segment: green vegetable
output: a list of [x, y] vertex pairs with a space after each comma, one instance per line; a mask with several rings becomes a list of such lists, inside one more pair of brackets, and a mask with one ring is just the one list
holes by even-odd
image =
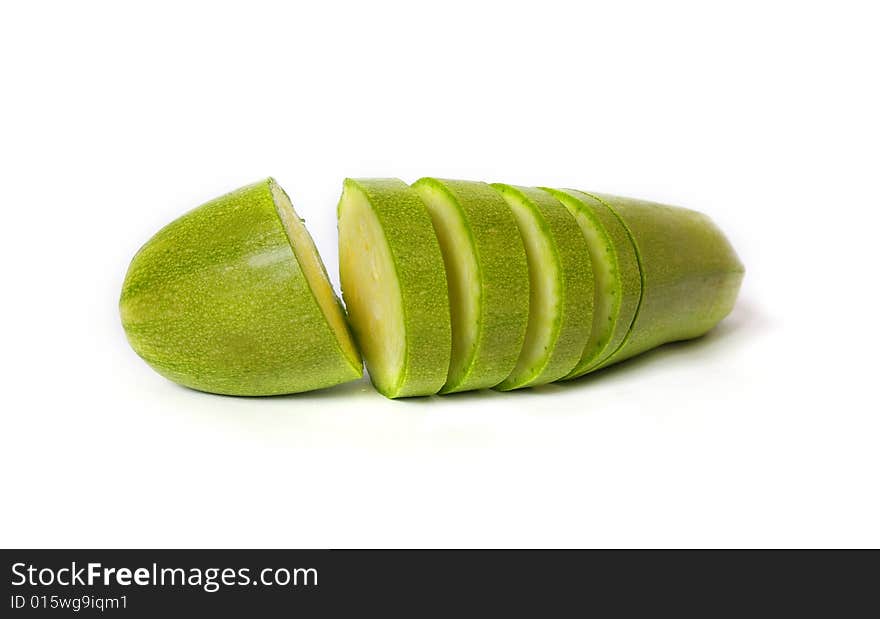
[[575, 378], [667, 343], [702, 336], [732, 311], [745, 271], [728, 239], [708, 217], [695, 211], [628, 198], [579, 191], [424, 178], [409, 186], [397, 179], [346, 179], [338, 207], [340, 279], [349, 317], [334, 292], [315, 245], [284, 191], [271, 178], [246, 186], [196, 208], [159, 231], [134, 255], [118, 303], [123, 326], [132, 348], [163, 376], [193, 389], [222, 394], [251, 396], [293, 393], [331, 386], [362, 377], [361, 352], [376, 390], [391, 399], [487, 388], [510, 390]]

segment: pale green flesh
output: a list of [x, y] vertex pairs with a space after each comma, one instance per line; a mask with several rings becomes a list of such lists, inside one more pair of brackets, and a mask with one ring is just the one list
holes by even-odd
[[440, 393], [445, 393], [493, 387], [506, 378], [515, 366], [525, 335], [528, 318], [528, 265], [519, 229], [507, 204], [497, 191], [484, 183], [424, 178], [413, 184], [427, 206], [443, 254], [449, 289], [452, 331], [452, 354], [448, 377]]
[[380, 223], [364, 194], [355, 187], [347, 186], [340, 202], [339, 231], [339, 259], [341, 283], [348, 312], [372, 381], [381, 393], [396, 394], [403, 379], [406, 336], [401, 295], [392, 256]]
[[305, 226], [303, 221], [297, 214], [288, 196], [276, 182], [270, 180], [270, 187], [278, 214], [281, 220], [298, 263], [316, 300], [335, 335], [343, 352], [354, 366], [362, 367], [362, 360], [353, 339], [341, 305], [333, 289], [323, 263], [312, 238]]
[[364, 356], [371, 379], [379, 392], [390, 398], [435, 394], [445, 382], [449, 370], [451, 343], [450, 314], [445, 268], [439, 245], [427, 210], [418, 194], [399, 179], [346, 179], [338, 208], [340, 276], [352, 330]]
[[524, 343], [517, 362], [511, 374], [495, 388], [502, 390], [510, 390], [536, 384], [550, 358], [561, 325], [562, 289], [562, 278], [561, 267], [549, 233], [539, 211], [518, 193], [504, 190], [496, 185], [492, 185], [499, 189], [511, 208], [523, 239], [529, 268], [529, 319]]
[[594, 283], [593, 322], [591, 333], [578, 364], [565, 378], [571, 378], [579, 376], [586, 372], [594, 362], [602, 356], [611, 339], [620, 307], [620, 293], [618, 267], [612, 243], [596, 218], [574, 197], [561, 190], [545, 189], [560, 201], [574, 216], [587, 242], [593, 268]]

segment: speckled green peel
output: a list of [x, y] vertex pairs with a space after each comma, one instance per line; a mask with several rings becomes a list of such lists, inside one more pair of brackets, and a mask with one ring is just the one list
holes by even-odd
[[633, 243], [623, 223], [606, 205], [591, 196], [575, 190], [560, 190], [545, 188], [568, 208], [580, 225], [589, 247], [595, 282], [594, 313], [592, 332], [579, 362], [564, 379], [576, 378], [588, 372], [616, 350], [629, 332], [635, 317], [641, 293], [641, 278]]
[[528, 260], [530, 279], [530, 310], [525, 342], [514, 370], [496, 389], [507, 390], [544, 384], [563, 378], [575, 367], [583, 352], [592, 328], [593, 272], [586, 240], [577, 222], [564, 206], [553, 196], [539, 189], [500, 184], [492, 184], [510, 206], [522, 234]]
[[529, 276], [525, 252], [519, 230], [507, 203], [494, 189], [484, 183], [424, 178], [413, 184], [427, 206], [439, 240], [447, 273], [451, 311], [452, 339], [452, 354], [448, 377], [440, 393], [447, 393], [493, 387], [506, 378], [515, 366], [525, 337], [529, 305]]
[[[345, 320], [310, 238], [306, 232], [286, 197], [271, 178], [237, 190], [198, 207], [166, 226], [144, 245], [130, 263], [119, 304], [122, 323], [131, 346], [158, 372], [171, 380], [194, 389], [221, 394], [253, 396], [294, 393], [327, 387], [359, 378], [362, 374], [361, 360], [345, 325]], [[302, 228], [296, 254], [280, 217], [285, 216], [294, 228]]]
[[621, 361], [668, 342], [695, 338], [709, 331], [732, 310], [744, 275], [744, 268], [735, 251], [725, 236], [708, 216], [691, 210], [629, 198], [589, 193], [614, 211], [625, 225], [634, 243], [641, 271], [642, 297], [632, 329], [619, 349], [602, 363], [602, 367]]
[[343, 294], [354, 334], [364, 356], [371, 379], [379, 392], [390, 398], [435, 394], [445, 383], [450, 360], [451, 342], [450, 311], [444, 263], [436, 235], [426, 208], [417, 192], [398, 179], [346, 179], [338, 209], [340, 273]]

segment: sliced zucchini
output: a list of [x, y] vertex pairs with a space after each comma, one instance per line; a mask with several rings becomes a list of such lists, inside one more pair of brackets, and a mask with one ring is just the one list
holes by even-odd
[[444, 263], [430, 217], [418, 193], [398, 179], [346, 179], [338, 208], [339, 261], [342, 290], [355, 338], [364, 357], [370, 377], [378, 391], [389, 398], [435, 394], [446, 381], [451, 349], [450, 311]]

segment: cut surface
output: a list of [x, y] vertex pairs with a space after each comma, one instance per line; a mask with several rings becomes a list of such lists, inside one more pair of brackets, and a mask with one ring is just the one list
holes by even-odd
[[588, 372], [616, 350], [624, 340], [632, 325], [641, 292], [641, 284], [639, 268], [631, 239], [624, 226], [609, 208], [591, 196], [575, 190], [560, 190], [544, 188], [562, 202], [573, 215], [580, 226], [589, 247], [595, 282], [594, 311], [592, 332], [579, 362], [566, 378], [576, 378]]
[[405, 355], [405, 330], [402, 301], [392, 256], [380, 224], [365, 195], [354, 187], [347, 188], [340, 206], [339, 231], [339, 249], [340, 279], [347, 308], [371, 378], [381, 393], [395, 393], [402, 375]]
[[521, 232], [528, 261], [530, 288], [529, 318], [525, 341], [514, 370], [496, 389], [505, 390], [540, 385], [560, 379], [570, 372], [581, 357], [592, 328], [593, 274], [586, 242], [578, 224], [564, 206], [551, 195], [538, 189], [499, 184], [493, 184], [510, 206]]
[[419, 192], [427, 207], [443, 254], [449, 290], [452, 333], [452, 351], [448, 376], [441, 392], [445, 393], [493, 387], [506, 378], [514, 368], [524, 339], [528, 317], [528, 270], [525, 252], [518, 227], [506, 202], [497, 192], [485, 183], [424, 178], [414, 183], [413, 188]]
[[444, 266], [432, 224], [422, 201], [412, 189], [397, 179], [346, 179], [338, 208], [340, 272], [343, 294], [354, 334], [366, 362], [371, 379], [379, 392], [390, 398], [432, 394], [437, 392], [446, 380], [449, 363], [451, 342], [448, 294]]
[[303, 220], [299, 217], [286, 193], [273, 179], [269, 179], [270, 187], [277, 211], [289, 240], [296, 259], [318, 304], [334, 334], [342, 351], [354, 366], [361, 367], [362, 363], [360, 355], [353, 340], [341, 305], [333, 289], [323, 263], [312, 238], [305, 226]]

